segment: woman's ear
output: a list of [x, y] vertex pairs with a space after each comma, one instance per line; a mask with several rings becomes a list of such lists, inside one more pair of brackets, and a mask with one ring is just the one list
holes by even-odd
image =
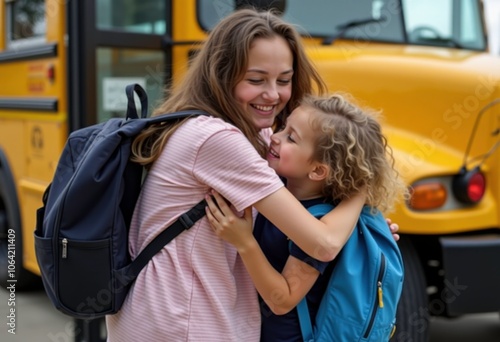
[[309, 172], [309, 179], [313, 180], [314, 181], [321, 181], [327, 178], [329, 174], [329, 168], [326, 164], [318, 163], [313, 169], [313, 170]]

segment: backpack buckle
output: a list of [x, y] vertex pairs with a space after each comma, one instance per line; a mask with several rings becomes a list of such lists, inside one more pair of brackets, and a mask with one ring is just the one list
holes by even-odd
[[186, 229], [187, 229], [191, 228], [194, 224], [194, 223], [187, 213], [183, 213], [179, 218], [179, 220], [184, 227]]

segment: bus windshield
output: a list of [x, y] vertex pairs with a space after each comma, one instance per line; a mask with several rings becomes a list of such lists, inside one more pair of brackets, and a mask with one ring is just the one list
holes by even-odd
[[[314, 0], [314, 6], [311, 2], [300, 0], [289, 0], [285, 2], [283, 17], [286, 21], [296, 24], [302, 34], [322, 38], [325, 44], [330, 44], [340, 38], [358, 40], [447, 47], [476, 50], [486, 50], [486, 44], [480, 7], [478, 0], [442, 0], [437, 2], [433, 0], [364, 0], [360, 1], [344, 0]], [[220, 19], [236, 9], [235, 1], [228, 1], [216, 2], [209, 0], [199, 0], [199, 9], [198, 13], [200, 24], [209, 31]]]

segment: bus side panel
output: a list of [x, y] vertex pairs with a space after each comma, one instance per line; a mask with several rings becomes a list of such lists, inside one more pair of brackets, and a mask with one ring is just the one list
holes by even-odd
[[61, 77], [62, 68], [58, 63], [57, 58], [48, 58], [46, 59], [38, 59], [26, 61], [12, 62], [0, 64], [0, 93], [2, 96], [15, 98], [24, 97], [36, 98], [37, 97], [56, 97], [60, 94], [56, 86], [57, 82], [49, 75], [54, 75], [54, 77]]
[[[24, 141], [30, 142], [25, 146], [26, 166], [26, 173], [18, 180], [18, 190], [20, 201], [23, 205], [21, 209], [21, 216], [24, 228], [23, 241], [24, 246], [34, 246], [33, 233], [36, 222], [35, 212], [42, 204], [41, 199], [47, 185], [52, 179], [58, 163], [60, 154], [66, 140], [67, 135], [66, 124], [59, 122], [44, 122], [30, 121], [25, 123], [24, 128]], [[39, 274], [35, 253], [33, 248], [24, 248], [23, 253], [24, 267], [34, 273]]]
[[[3, 142], [1, 148], [5, 154], [15, 181], [20, 207], [21, 222], [23, 227], [22, 236], [23, 246], [33, 246], [33, 233], [35, 225], [35, 212], [41, 205], [41, 199], [47, 184], [51, 181], [58, 163], [59, 156], [67, 137], [66, 125], [59, 121], [50, 122], [27, 120], [7, 120], [0, 118], [0, 134]], [[34, 273], [39, 274], [35, 253], [33, 247], [23, 248], [23, 261], [24, 267]], [[21, 114], [13, 111], [9, 115], [21, 116]], [[23, 151], [23, 157], [18, 156], [16, 151]]]
[[25, 165], [24, 160], [21, 156], [16, 156], [16, 151], [24, 150], [25, 141], [23, 138], [23, 125], [21, 121], [15, 120], [7, 120], [0, 116], [0, 137], [2, 138], [1, 149], [5, 154], [15, 181], [17, 185], [18, 178], [21, 174], [25, 174]]

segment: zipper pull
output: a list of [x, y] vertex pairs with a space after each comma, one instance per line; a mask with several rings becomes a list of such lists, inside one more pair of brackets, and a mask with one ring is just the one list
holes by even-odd
[[62, 241], [62, 258], [65, 259], [67, 258], [67, 246], [68, 242], [67, 238], [63, 238]]
[[378, 297], [379, 307], [382, 308], [384, 307], [383, 298], [383, 293], [381, 280], [380, 282], [379, 280], [377, 285], [378, 287]]

